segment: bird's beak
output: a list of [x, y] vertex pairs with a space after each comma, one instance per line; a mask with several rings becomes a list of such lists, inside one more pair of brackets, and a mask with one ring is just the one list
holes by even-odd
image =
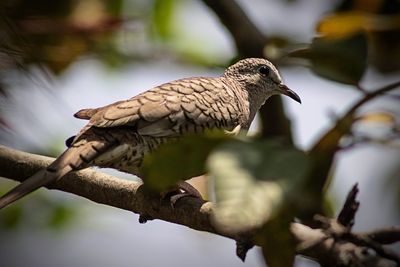
[[285, 85], [280, 83], [279, 88], [280, 93], [281, 93], [291, 98], [296, 101], [296, 102], [301, 103], [301, 100], [299, 96], [292, 90]]

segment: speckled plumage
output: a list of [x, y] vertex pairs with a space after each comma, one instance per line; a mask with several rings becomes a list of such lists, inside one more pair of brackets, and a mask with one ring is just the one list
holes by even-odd
[[282, 84], [278, 71], [270, 62], [264, 59], [251, 58], [242, 60], [228, 68], [222, 76], [213, 78], [205, 77], [185, 78], [160, 85], [127, 100], [121, 101], [102, 107], [94, 109], [84, 109], [75, 114], [75, 117], [89, 120], [88, 124], [74, 137], [68, 149], [45, 170], [33, 176], [0, 199], [0, 208], [5, 206], [35, 189], [59, 178], [71, 171], [82, 169], [90, 166], [109, 167], [140, 176], [140, 166], [144, 155], [156, 149], [160, 144], [179, 137], [186, 133], [199, 133], [208, 128], [217, 128], [229, 131], [236, 129], [248, 129], [256, 113], [269, 96], [281, 93], [288, 95], [298, 101], [298, 96], [292, 91]]

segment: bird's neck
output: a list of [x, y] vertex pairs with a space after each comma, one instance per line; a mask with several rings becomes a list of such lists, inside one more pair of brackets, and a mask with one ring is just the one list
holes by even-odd
[[253, 87], [247, 89], [249, 90], [245, 90], [247, 94], [247, 103], [249, 103], [249, 122], [251, 123], [253, 120], [256, 114], [259, 110], [261, 107], [271, 95], [266, 94], [265, 91], [260, 90], [259, 87], [255, 86]]
[[240, 81], [233, 81], [233, 85], [231, 80], [232, 89], [233, 89], [238, 100], [237, 104], [241, 114], [239, 122], [243, 129], [248, 129], [256, 114], [259, 109], [271, 95], [265, 95], [265, 92], [263, 92], [256, 86], [253, 88], [246, 88], [250, 86], [247, 84], [241, 84]]

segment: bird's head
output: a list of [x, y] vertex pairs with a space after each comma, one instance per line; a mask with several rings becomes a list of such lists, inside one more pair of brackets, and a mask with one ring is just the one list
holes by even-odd
[[288, 96], [301, 104], [301, 98], [293, 91], [283, 84], [280, 74], [274, 65], [266, 59], [258, 58], [248, 58], [239, 61], [227, 68], [224, 75], [225, 77], [236, 80], [238, 82], [248, 91], [249, 95], [259, 98], [264, 98], [264, 101], [272, 95], [281, 94]]

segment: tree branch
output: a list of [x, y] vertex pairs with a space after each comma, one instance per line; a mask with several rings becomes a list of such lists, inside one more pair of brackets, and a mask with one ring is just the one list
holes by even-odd
[[364, 233], [361, 233], [360, 235], [370, 239], [381, 244], [392, 244], [400, 241], [400, 226], [395, 226], [387, 228]]
[[[127, 210], [150, 217], [182, 225], [196, 230], [205, 231], [237, 240], [245, 239], [253, 240], [254, 231], [238, 234], [215, 228], [212, 221], [213, 204], [199, 199], [189, 197], [180, 199], [172, 209], [169, 201], [160, 201], [159, 197], [146, 193], [142, 188], [140, 183], [121, 179], [92, 170], [87, 169], [81, 171], [70, 173], [47, 188], [73, 193], [86, 198], [95, 202]], [[348, 264], [349, 259], [363, 263], [363, 266], [396, 266], [394, 262], [378, 255], [366, 253], [366, 247], [355, 244], [346, 240], [336, 240], [334, 236], [320, 229], [313, 229], [300, 223], [291, 223], [291, 231], [296, 241], [296, 253], [315, 259], [319, 262], [328, 266], [343, 265]], [[49, 165], [55, 159], [47, 157], [35, 155], [0, 146], [0, 176], [22, 182], [39, 170]], [[376, 232], [374, 241], [379, 242], [379, 236], [387, 231]], [[390, 233], [395, 233], [399, 236], [400, 229], [392, 228]], [[374, 234], [369, 232], [369, 237]]]
[[202, 0], [211, 9], [212, 9], [231, 34], [241, 57], [259, 57], [263, 55], [263, 50], [267, 40], [263, 34], [252, 22], [235, 0]]
[[347, 198], [343, 207], [338, 217], [337, 221], [344, 226], [349, 228], [350, 230], [354, 223], [355, 216], [359, 206], [359, 202], [355, 199], [358, 193], [358, 184], [354, 185], [350, 192], [348, 194]]

